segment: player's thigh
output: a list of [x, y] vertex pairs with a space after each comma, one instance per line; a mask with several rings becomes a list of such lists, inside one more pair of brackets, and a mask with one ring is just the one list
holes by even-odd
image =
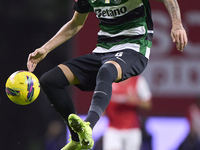
[[133, 76], [136, 76], [142, 73], [142, 71], [146, 68], [148, 60], [145, 56], [140, 53], [133, 50], [128, 49], [124, 49], [126, 50], [123, 50], [106, 54], [105, 55], [103, 58], [106, 63], [111, 62], [111, 63], [115, 62], [115, 64], [114, 64], [118, 70], [118, 80], [125, 80]]
[[108, 128], [104, 135], [103, 140], [103, 150], [121, 150], [123, 146], [122, 139], [120, 133], [118, 132], [119, 131], [113, 128]]
[[80, 84], [80, 82], [77, 78], [72, 72], [69, 68], [69, 67], [63, 64], [61, 64], [57, 66], [63, 71], [63, 72], [68, 80], [70, 84], [70, 85], [79, 84]]

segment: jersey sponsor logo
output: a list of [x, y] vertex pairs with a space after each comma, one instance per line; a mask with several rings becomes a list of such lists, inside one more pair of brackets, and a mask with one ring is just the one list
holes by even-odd
[[120, 16], [126, 13], [127, 11], [127, 9], [124, 5], [123, 7], [114, 9], [106, 9], [108, 8], [104, 9], [102, 9], [98, 8], [100, 9], [95, 9], [95, 12], [98, 18], [105, 17], [113, 17]]
[[116, 4], [120, 4], [121, 2], [121, 0], [114, 0], [114, 1]]
[[110, 0], [105, 0], [105, 3], [108, 4], [110, 3]]
[[91, 0], [92, 3], [96, 2], [98, 0]]

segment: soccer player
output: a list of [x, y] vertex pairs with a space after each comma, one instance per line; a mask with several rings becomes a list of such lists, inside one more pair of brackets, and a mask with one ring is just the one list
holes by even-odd
[[[63, 150], [84, 149], [92, 149], [94, 142], [92, 138], [92, 130], [110, 101], [112, 90], [112, 82], [119, 82], [140, 74], [146, 67], [149, 57], [153, 34], [153, 25], [151, 15], [150, 5], [148, 0], [75, 0], [73, 7], [75, 11], [72, 19], [65, 24], [57, 33], [57, 34], [41, 47], [29, 54], [27, 65], [29, 71], [33, 72], [39, 62], [46, 57], [47, 54], [76, 34], [83, 26], [88, 16], [89, 12], [95, 12], [96, 16], [99, 20], [100, 31], [98, 33], [98, 44], [91, 54], [84, 55], [62, 63], [51, 70], [42, 75], [40, 79], [41, 86], [52, 104], [66, 122], [70, 131], [72, 140], [63, 148]], [[183, 49], [187, 43], [187, 36], [185, 30], [182, 25], [181, 16], [177, 0], [162, 0], [167, 8], [171, 17], [172, 25], [171, 35], [173, 40], [176, 44], [178, 50], [183, 52]], [[64, 86], [73, 85], [84, 91], [94, 90], [91, 105], [85, 121], [81, 120], [77, 115], [72, 101], [64, 89]]]
[[113, 83], [112, 86], [112, 94], [110, 102], [107, 108], [106, 109], [106, 114], [109, 119], [109, 126], [103, 137], [103, 150], [140, 150], [140, 149], [142, 142], [142, 133], [140, 127], [140, 122], [139, 118], [138, 109], [148, 110], [152, 107], [152, 103], [151, 99], [152, 95], [147, 82], [143, 76], [139, 75], [128, 79], [122, 82], [118, 83]]

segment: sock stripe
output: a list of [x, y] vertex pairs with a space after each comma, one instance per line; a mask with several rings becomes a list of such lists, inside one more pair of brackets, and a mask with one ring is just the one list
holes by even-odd
[[108, 94], [102, 91], [94, 91], [94, 94], [101, 93], [106, 95]]

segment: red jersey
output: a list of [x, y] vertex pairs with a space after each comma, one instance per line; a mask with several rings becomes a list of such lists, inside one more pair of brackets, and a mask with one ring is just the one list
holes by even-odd
[[110, 121], [110, 122], [109, 126], [112, 127], [120, 129], [139, 128], [140, 124], [136, 108], [134, 105], [130, 104], [129, 100], [127, 98], [127, 92], [131, 92], [130, 91], [135, 94], [137, 94], [136, 88], [136, 84], [138, 79], [138, 77], [133, 77], [129, 79], [119, 83], [113, 83], [112, 88], [113, 88], [111, 100], [106, 110], [106, 113]]

